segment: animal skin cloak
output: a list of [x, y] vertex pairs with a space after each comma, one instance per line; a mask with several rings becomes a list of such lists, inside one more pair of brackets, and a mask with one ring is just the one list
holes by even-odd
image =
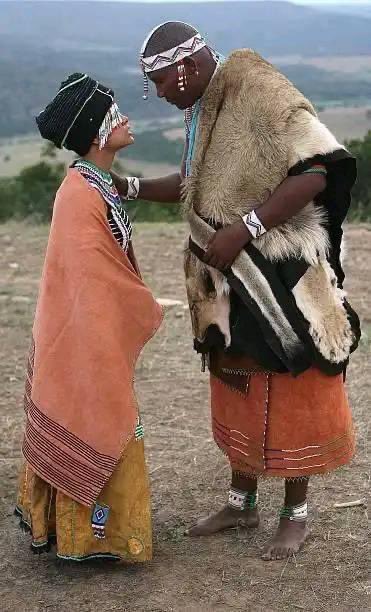
[[[235, 51], [217, 71], [202, 99], [191, 175], [184, 184], [184, 203], [191, 230], [190, 248], [185, 253], [186, 283], [196, 347], [201, 353], [209, 350], [208, 330], [216, 328], [226, 350], [248, 353], [269, 369], [299, 374], [315, 364], [326, 373], [335, 375], [343, 370], [359, 339], [359, 321], [346, 300], [342, 286], [344, 278], [340, 260], [343, 222], [350, 204], [350, 190], [356, 178], [355, 160], [319, 120], [310, 102], [277, 70], [252, 50]], [[318, 198], [289, 220], [255, 240], [238, 256], [230, 270], [223, 274], [203, 264], [201, 258], [211, 236], [218, 227], [232, 223], [262, 202], [290, 175], [298, 174], [315, 163], [325, 164], [327, 171], [327, 188]], [[231, 327], [235, 296], [238, 300], [236, 324]]]

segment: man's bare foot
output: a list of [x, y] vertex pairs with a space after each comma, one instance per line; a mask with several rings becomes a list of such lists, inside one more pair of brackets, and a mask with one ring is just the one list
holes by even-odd
[[257, 508], [240, 511], [232, 508], [228, 505], [226, 505], [219, 511], [211, 515], [204, 519], [201, 519], [198, 523], [187, 530], [186, 535], [193, 537], [211, 535], [223, 530], [240, 526], [242, 527], [257, 528], [259, 524], [259, 514]]
[[269, 541], [262, 555], [262, 559], [267, 560], [280, 560], [290, 557], [300, 551], [304, 544], [309, 534], [309, 530], [305, 521], [291, 521], [287, 518], [280, 518], [279, 525], [276, 533], [273, 538]]

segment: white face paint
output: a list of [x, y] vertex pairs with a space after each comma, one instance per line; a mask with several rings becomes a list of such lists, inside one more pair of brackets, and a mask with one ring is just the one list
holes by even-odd
[[124, 124], [124, 118], [116, 102], [113, 102], [108, 111], [105, 117], [99, 130], [98, 136], [99, 144], [99, 149], [102, 150], [106, 144], [109, 137], [113, 130], [119, 126]]

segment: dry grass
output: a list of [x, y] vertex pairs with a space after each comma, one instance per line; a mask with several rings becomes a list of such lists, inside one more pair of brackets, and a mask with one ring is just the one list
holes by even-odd
[[[358, 435], [358, 452], [352, 465], [325, 478], [311, 481], [310, 502], [312, 535], [304, 551], [296, 558], [287, 562], [264, 563], [259, 557], [263, 545], [273, 529], [281, 500], [282, 486], [280, 482], [266, 481], [261, 487], [262, 525], [257, 531], [234, 530], [202, 541], [183, 538], [183, 527], [224, 502], [229, 480], [228, 466], [211, 439], [208, 414], [208, 387], [206, 374], [200, 374], [199, 361], [192, 351], [188, 312], [181, 306], [169, 307], [163, 328], [146, 350], [138, 368], [137, 385], [147, 433], [147, 456], [152, 484], [155, 549], [154, 561], [146, 567], [58, 567], [51, 556], [35, 557], [29, 552], [29, 537], [20, 533], [12, 514], [16, 491], [22, 423], [22, 397], [25, 359], [47, 232], [46, 228], [14, 223], [0, 226], [2, 265], [0, 293], [0, 377], [2, 392], [0, 400], [1, 536], [0, 554], [2, 607], [3, 612], [70, 611], [190, 612], [265, 611], [346, 611], [367, 609], [366, 512], [364, 508], [333, 509], [334, 503], [365, 497], [370, 482], [366, 453], [370, 403], [369, 351], [371, 340], [371, 299], [369, 291], [369, 269], [371, 258], [370, 227], [348, 228], [348, 288], [352, 302], [363, 317], [365, 339], [352, 360], [348, 381]], [[145, 277], [158, 296], [185, 301], [182, 273], [181, 248], [184, 229], [181, 225], [144, 225], [137, 228], [136, 251]]]

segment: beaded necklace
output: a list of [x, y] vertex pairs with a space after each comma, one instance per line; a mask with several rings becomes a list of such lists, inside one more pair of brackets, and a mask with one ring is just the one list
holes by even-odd
[[90, 161], [83, 159], [78, 159], [71, 166], [79, 171], [82, 175], [89, 183], [93, 187], [98, 191], [108, 206], [108, 210], [107, 217], [110, 228], [115, 238], [123, 249], [127, 251], [132, 235], [132, 226], [129, 218], [123, 206], [121, 199], [109, 173], [99, 168]]
[[[185, 173], [188, 178], [191, 174], [191, 167], [195, 149], [196, 137], [197, 133], [202, 97], [191, 107], [186, 109], [184, 118], [186, 135], [188, 142], [188, 147], [186, 161], [186, 166]], [[222, 64], [225, 60], [225, 56], [217, 55], [214, 51], [213, 56], [216, 62], [216, 66], [210, 81], [211, 81]]]

